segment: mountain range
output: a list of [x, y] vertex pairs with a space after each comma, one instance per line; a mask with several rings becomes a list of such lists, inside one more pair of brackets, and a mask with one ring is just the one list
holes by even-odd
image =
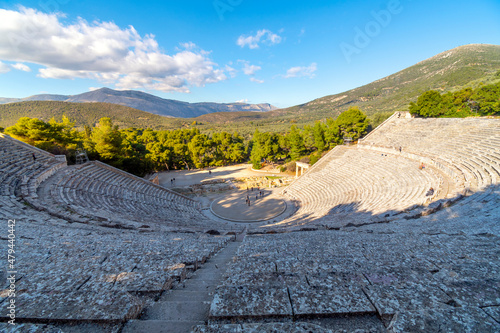
[[127, 90], [115, 90], [108, 88], [101, 88], [92, 91], [76, 95], [65, 95], [43, 94], [18, 99], [14, 98], [0, 98], [0, 104], [11, 103], [26, 101], [52, 101], [82, 103], [96, 102], [101, 103], [108, 103], [126, 106], [159, 115], [170, 117], [187, 118], [191, 118], [211, 113], [220, 112], [239, 112], [243, 111], [256, 112], [265, 112], [278, 109], [268, 103], [256, 104], [234, 103], [191, 103], [161, 98], [150, 94], [139, 91]]

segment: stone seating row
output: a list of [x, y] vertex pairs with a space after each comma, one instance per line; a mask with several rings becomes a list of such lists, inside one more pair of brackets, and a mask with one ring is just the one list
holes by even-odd
[[45, 199], [43, 204], [55, 214], [68, 214], [68, 209], [80, 216], [94, 217], [112, 221], [118, 220], [133, 221], [147, 224], [152, 223], [183, 227], [195, 226], [209, 229], [206, 224], [206, 218], [203, 218], [197, 207], [197, 203], [188, 198], [143, 180], [125, 176], [111, 168], [103, 167], [101, 163], [90, 162], [85, 165], [67, 168], [55, 176], [50, 187], [50, 199]]
[[[230, 241], [231, 236], [210, 236], [205, 234], [185, 233], [143, 233], [134, 231], [120, 232], [111, 229], [68, 224], [62, 220], [47, 220], [42, 212], [34, 211], [34, 215], [44, 218], [39, 221], [17, 220], [16, 237], [21, 240], [16, 259], [18, 275], [16, 302], [19, 306], [16, 316], [19, 320], [68, 322], [73, 321], [103, 321], [118, 322], [138, 317], [147, 302], [185, 278], [190, 271], [194, 270], [208, 258], [212, 256]], [[0, 305], [7, 300], [6, 282], [3, 278], [0, 294]], [[7, 239], [1, 238], [2, 248], [7, 248]], [[6, 308], [2, 307], [0, 317], [6, 318]], [[1, 267], [6, 267], [6, 258], [0, 258]]]
[[[247, 236], [217, 289], [210, 310], [210, 319], [213, 324], [276, 318], [298, 321], [317, 317], [346, 318], [354, 315], [363, 317], [376, 315], [383, 320], [385, 326], [415, 328], [415, 321], [435, 321], [437, 326], [455, 327], [456, 331], [496, 331], [500, 329], [495, 313], [500, 295], [500, 264], [497, 254], [487, 250], [500, 246], [500, 237], [481, 234], [472, 235], [420, 234], [417, 226], [411, 231], [388, 233], [387, 225], [379, 225], [380, 232], [371, 233], [363, 232], [317, 231]], [[461, 316], [464, 321], [454, 321], [453, 316]]]
[[401, 146], [403, 155], [426, 158], [430, 161], [445, 165], [443, 172], [454, 168], [455, 172], [447, 172], [449, 176], [459, 182], [459, 178], [463, 178], [463, 188], [473, 191], [481, 190], [493, 184], [497, 184], [500, 179], [500, 129], [500, 120], [496, 119], [473, 118], [459, 119], [415, 119], [392, 119], [390, 123], [377, 129], [365, 140], [360, 141], [359, 145], [365, 148], [378, 149], [384, 148], [391, 151], [398, 151]]
[[[75, 168], [69, 172], [58, 182], [58, 186], [80, 189], [79, 183], [88, 179], [91, 185], [97, 182], [116, 187], [125, 192], [125, 196], [129, 193], [138, 193], [153, 197], [159, 197], [170, 200], [178, 204], [187, 206], [196, 207], [196, 202], [186, 197], [140, 178], [131, 175], [122, 171], [99, 162], [90, 162], [85, 166]], [[86, 190], [87, 188], [82, 189]]]
[[26, 162], [33, 161], [33, 153], [37, 161], [49, 161], [57, 157], [56, 156], [45, 151], [20, 141], [14, 139], [7, 135], [0, 133], [0, 150], [2, 153], [2, 159], [0, 163], [6, 163], [14, 161], [21, 159], [25, 160]]
[[[3, 156], [0, 160], [0, 217], [9, 218], [16, 216], [29, 216], [29, 206], [41, 211], [48, 211], [54, 216], [75, 222], [91, 223], [115, 227], [137, 228], [143, 225], [168, 225], [171, 229], [184, 228], [182, 229], [205, 231], [214, 228], [199, 211], [195, 202], [183, 196], [96, 161], [80, 167], [65, 168], [66, 163], [63, 159], [4, 135], [0, 135], [0, 152]], [[44, 184], [47, 179], [53, 179], [52, 176], [60, 179], [58, 192], [43, 191], [42, 197], [38, 197], [39, 186]], [[231, 227], [220, 224], [216, 227], [222, 231]], [[88, 189], [99, 189], [101, 192], [88, 192]], [[3, 157], [8, 154], [11, 158], [6, 161]], [[36, 161], [33, 161], [32, 153], [36, 155]], [[65, 186], [65, 180], [73, 187]], [[127, 197], [120, 197], [125, 193]]]
[[[80, 222], [92, 217], [92, 209], [101, 210], [95, 217], [109, 220], [117, 215], [124, 215], [121, 220], [133, 219], [143, 222], [154, 220], [166, 220], [174, 224], [181, 219], [184, 226], [189, 226], [191, 218], [197, 222], [192, 223], [207, 230], [206, 220], [198, 211], [197, 203], [190, 199], [122, 171], [99, 162], [92, 162], [82, 168], [79, 175], [80, 167], [64, 168], [66, 163], [56, 156], [30, 146], [2, 134], [0, 141], [0, 149], [3, 157], [9, 155], [8, 159], [2, 158], [0, 162], [0, 177], [2, 181], [0, 189], [0, 194], [7, 197], [2, 206], [4, 210], [4, 215], [9, 215], [18, 209], [7, 211], [7, 207], [15, 207], [17, 202], [24, 198], [28, 203], [41, 210], [47, 209], [56, 216], [67, 218], [71, 218], [74, 211], [79, 211], [80, 215], [87, 215], [86, 219], [75, 219]], [[49, 194], [53, 197], [38, 198], [38, 186], [44, 181], [57, 173], [60, 180]], [[58, 205], [46, 205], [47, 201], [54, 202], [53, 198]], [[37, 157], [34, 161], [32, 153]]]
[[[65, 158], [64, 159], [23, 143], [10, 137], [0, 133], [0, 218], [5, 219], [12, 219], [18, 217], [30, 216], [29, 208], [23, 203], [22, 197], [28, 195], [29, 188], [35, 189], [43, 179], [54, 173], [58, 169], [66, 165]], [[35, 154], [36, 160], [32, 159]]]
[[[23, 322], [27, 329], [37, 329], [37, 323], [108, 323], [112, 326], [129, 319], [137, 318], [145, 306], [174, 284], [186, 278], [189, 273], [226, 245], [233, 236], [213, 236], [192, 232], [150, 232], [153, 228], [143, 228], [132, 230], [116, 229], [93, 224], [75, 223], [69, 216], [74, 205], [70, 201], [61, 208], [68, 213], [62, 219], [43, 206], [50, 195], [43, 191], [43, 185], [58, 177], [63, 177], [70, 168], [64, 166], [59, 158], [34, 149], [37, 159], [33, 161], [30, 148], [14, 140], [1, 136], [0, 141], [0, 153], [7, 153], [12, 157], [7, 160], [0, 158], [1, 172], [0, 218], [16, 220], [15, 234], [17, 242], [16, 253], [16, 302], [17, 308], [16, 319]], [[109, 168], [96, 167], [101, 177], [93, 182], [96, 190], [104, 184], [97, 200], [108, 200], [109, 204], [122, 205], [125, 200], [105, 187], [111, 185], [106, 179], [112, 182], [123, 181], [121, 190], [128, 188], [142, 189], [142, 197], [154, 197], [158, 204], [163, 202], [158, 188], [150, 189], [131, 177], [118, 176]], [[8, 257], [0, 257], [0, 304], [2, 308], [0, 316], [4, 321], [8, 318], [5, 305], [9, 300], [6, 270]], [[180, 208], [179, 214], [185, 221], [189, 220], [189, 210], [197, 211], [194, 205], [171, 204], [170, 212]], [[89, 182], [89, 178], [75, 176], [70, 183], [78, 188]], [[74, 201], [78, 198], [74, 188], [59, 186], [62, 191]], [[0, 248], [8, 249], [8, 237], [0, 237]], [[117, 215], [111, 211], [107, 211], [108, 216]], [[96, 168], [93, 164], [83, 168]], [[128, 209], [138, 209], [131, 204]], [[111, 188], [116, 192], [118, 185]], [[6, 328], [0, 324], [0, 330]], [[194, 224], [203, 222], [196, 220]]]
[[[422, 170], [418, 169], [419, 163], [394, 155], [382, 154], [368, 150], [342, 147], [337, 147], [334, 155], [329, 155], [323, 158], [321, 167], [314, 167], [297, 181], [286, 188], [286, 195], [300, 201], [300, 208], [297, 214], [318, 217], [353, 211], [362, 211], [377, 214], [388, 210], [400, 211], [417, 204], [423, 204], [431, 198], [440, 198], [444, 181], [442, 175], [435, 170], [429, 168]], [[426, 196], [426, 192], [432, 187], [436, 190], [432, 196]]]

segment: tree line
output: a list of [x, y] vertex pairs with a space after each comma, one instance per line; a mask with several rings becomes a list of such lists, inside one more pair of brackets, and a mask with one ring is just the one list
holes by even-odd
[[[430, 90], [425, 92], [419, 96], [416, 102], [410, 102], [409, 109], [412, 114], [424, 117], [456, 117], [485, 116], [500, 115], [500, 81], [495, 84], [482, 85], [475, 89], [470, 88], [466, 88], [453, 92], [441, 93], [435, 90]], [[500, 78], [500, 70], [497, 74]]]
[[74, 162], [76, 149], [85, 149], [90, 159], [96, 159], [140, 176], [151, 172], [178, 169], [204, 168], [211, 166], [221, 166], [249, 161], [250, 160], [255, 168], [260, 168], [264, 162], [291, 161], [307, 157], [312, 164], [319, 159], [324, 151], [343, 143], [344, 137], [348, 137], [355, 141], [367, 133], [369, 123], [365, 114], [355, 106], [342, 113], [337, 119], [328, 118], [325, 123], [318, 121], [312, 126], [298, 127], [294, 125], [285, 133], [255, 131], [249, 141], [236, 132], [230, 133], [223, 131], [210, 134], [201, 133], [196, 127], [172, 130], [157, 130], [137, 128], [120, 129], [109, 117], [102, 117], [94, 127], [86, 126], [81, 130], [75, 129], [75, 123], [64, 115], [59, 123], [53, 118], [47, 122], [35, 118], [23, 117], [14, 125], [5, 129], [6, 133], [20, 140], [55, 154], [65, 154], [70, 162]]

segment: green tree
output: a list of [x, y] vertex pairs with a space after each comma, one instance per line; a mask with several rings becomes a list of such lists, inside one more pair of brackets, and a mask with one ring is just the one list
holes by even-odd
[[301, 134], [303, 139], [304, 145], [307, 151], [312, 151], [315, 147], [315, 137], [313, 127], [309, 125], [305, 125], [303, 130]]
[[218, 133], [214, 133], [212, 137], [212, 142], [214, 153], [214, 157], [211, 165], [219, 166], [226, 165], [229, 163], [238, 162], [242, 162], [245, 157], [245, 147], [243, 143], [243, 138], [237, 133], [232, 134], [225, 132]]
[[336, 142], [342, 142], [344, 137], [351, 137], [355, 141], [367, 133], [369, 122], [365, 114], [357, 107], [351, 107], [346, 111], [340, 114], [338, 118], [335, 121], [331, 122], [332, 134]]
[[47, 123], [50, 125], [50, 140], [62, 146], [75, 148], [77, 143], [80, 142], [82, 137], [80, 133], [74, 128], [75, 124], [67, 117], [64, 114], [60, 123], [53, 118]]
[[209, 165], [212, 159], [212, 142], [207, 135], [203, 134], [197, 134], [192, 138], [188, 144], [188, 148], [193, 162], [196, 168], [201, 168], [205, 167]]
[[186, 169], [190, 170], [191, 157], [190, 154], [187, 144], [183, 143], [174, 143], [172, 147], [173, 147], [173, 163], [176, 168], [181, 168], [185, 167]]
[[290, 129], [290, 131], [287, 136], [290, 146], [290, 157], [294, 160], [296, 160], [303, 156], [306, 150], [303, 138], [299, 130], [296, 125], [292, 125]]
[[440, 105], [442, 101], [442, 96], [438, 91], [430, 90], [426, 92], [419, 96], [416, 103], [411, 102], [409, 109], [411, 114], [418, 115], [425, 117], [436, 117], [442, 115], [443, 113]]
[[324, 124], [319, 121], [316, 121], [314, 126], [313, 129], [314, 141], [314, 145], [316, 149], [319, 153], [323, 152], [325, 149], [326, 144], [325, 139], [325, 128]]
[[479, 104], [478, 108], [480, 115], [486, 116], [487, 115], [491, 115], [500, 114], [500, 82], [497, 83], [483, 86], [475, 90], [473, 94], [471, 95], [471, 99], [475, 101]]
[[36, 118], [23, 117], [18, 120], [16, 124], [10, 127], [6, 128], [5, 132], [10, 135], [20, 140], [36, 146], [38, 142], [39, 143], [44, 142], [48, 142], [52, 140], [52, 130], [50, 125]]
[[253, 167], [256, 169], [260, 169], [262, 160], [265, 158], [266, 154], [264, 148], [265, 142], [265, 138], [264, 134], [266, 133], [261, 133], [256, 129], [252, 138], [251, 146], [252, 146], [250, 157], [251, 162]]
[[99, 120], [99, 124], [94, 128], [91, 134], [91, 139], [94, 145], [94, 148], [101, 158], [111, 160], [119, 157], [121, 153], [122, 138], [117, 126], [113, 124], [111, 119], [107, 117], [104, 117]]

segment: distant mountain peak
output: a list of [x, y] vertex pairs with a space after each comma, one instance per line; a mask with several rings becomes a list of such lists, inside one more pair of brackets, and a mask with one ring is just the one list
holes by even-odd
[[166, 99], [140, 91], [130, 90], [115, 90], [107, 87], [104, 87], [76, 95], [52, 95], [48, 94], [36, 95], [20, 99], [0, 98], [0, 103], [9, 103], [23, 101], [35, 101], [39, 100], [46, 101], [57, 101], [83, 103], [94, 102], [101, 102], [121, 105], [156, 114], [169, 117], [191, 118], [206, 114], [217, 112], [235, 112], [242, 111], [265, 112], [278, 109], [268, 103], [255, 104], [237, 103], [213, 103], [209, 102], [197, 103], [191, 103], [174, 100]]

